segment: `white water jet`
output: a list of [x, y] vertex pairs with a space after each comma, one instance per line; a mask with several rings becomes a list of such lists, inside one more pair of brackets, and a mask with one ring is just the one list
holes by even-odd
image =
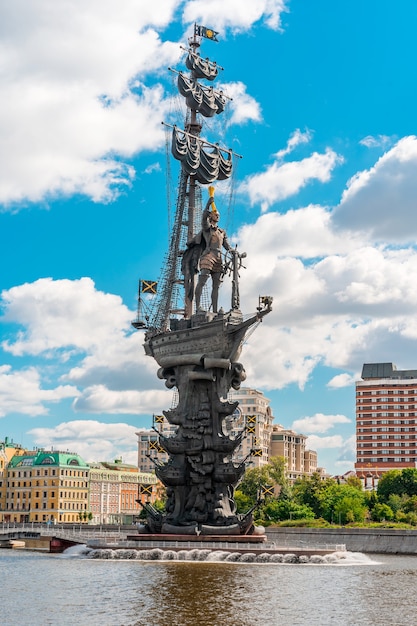
[[315, 554], [310, 555], [306, 554], [287, 553], [283, 554], [265, 552], [258, 554], [250, 552], [242, 553], [235, 551], [227, 551], [203, 549], [180, 550], [176, 551], [169, 549], [165, 550], [158, 548], [140, 550], [131, 548], [127, 549], [120, 548], [116, 549], [90, 549], [85, 546], [76, 546], [67, 550], [63, 555], [67, 557], [81, 557], [93, 559], [122, 560], [155, 561], [212, 562], [220, 562], [250, 564], [280, 563], [285, 564], [340, 566], [367, 565], [376, 563], [364, 554], [344, 551], [321, 555]]

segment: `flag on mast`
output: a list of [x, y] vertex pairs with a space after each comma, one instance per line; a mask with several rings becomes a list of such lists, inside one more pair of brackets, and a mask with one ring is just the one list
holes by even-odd
[[204, 26], [199, 25], [195, 24], [194, 27], [194, 32], [195, 36], [198, 36], [207, 38], [211, 40], [216, 42], [220, 41], [217, 38], [218, 32]]
[[155, 281], [145, 280], [141, 280], [141, 282], [140, 289], [142, 293], [147, 293], [155, 295], [157, 292], [157, 282]]

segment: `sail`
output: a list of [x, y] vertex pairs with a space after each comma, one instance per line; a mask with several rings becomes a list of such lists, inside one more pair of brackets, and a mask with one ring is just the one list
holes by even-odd
[[177, 81], [179, 93], [185, 98], [187, 106], [191, 109], [201, 114], [205, 117], [212, 117], [216, 114], [223, 112], [225, 104], [225, 98], [221, 92], [217, 92], [211, 87], [202, 87], [197, 81], [188, 78], [180, 72]]
[[211, 62], [207, 59], [202, 59], [199, 55], [195, 53], [190, 50], [185, 63], [187, 68], [194, 73], [195, 78], [202, 78], [206, 79], [210, 81], [214, 80], [217, 76], [218, 70], [216, 63]]
[[173, 155], [177, 160], [181, 161], [183, 170], [202, 184], [208, 184], [218, 180], [225, 180], [231, 176], [233, 167], [231, 151], [227, 151], [227, 158], [222, 154], [222, 150], [217, 146], [213, 146], [212, 150], [208, 151], [203, 148], [204, 143], [200, 138], [192, 136], [174, 126], [172, 134], [172, 145], [171, 150]]

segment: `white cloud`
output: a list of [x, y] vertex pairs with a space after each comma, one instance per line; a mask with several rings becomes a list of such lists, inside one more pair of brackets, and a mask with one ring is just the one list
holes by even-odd
[[317, 180], [321, 182], [328, 182], [335, 167], [342, 162], [342, 158], [328, 147], [323, 154], [315, 152], [310, 156], [298, 161], [283, 163], [278, 159], [265, 169], [262, 173], [249, 176], [239, 187], [239, 192], [248, 194], [251, 204], [259, 203], [263, 212], [267, 211], [270, 206], [276, 203], [296, 194], [311, 181]]
[[124, 423], [116, 423], [108, 424], [92, 420], [75, 420], [61, 423], [53, 428], [34, 428], [27, 433], [32, 435], [35, 443], [40, 447], [53, 448], [62, 451], [66, 450], [75, 451], [87, 462], [98, 461], [107, 461], [121, 457], [123, 461], [137, 465], [137, 441], [136, 432], [138, 428]]
[[155, 390], [140, 391], [132, 390], [127, 390], [117, 391], [111, 390], [102, 385], [94, 385], [85, 389], [73, 402], [74, 411], [92, 413], [123, 414], [159, 414], [164, 408], [169, 409], [172, 402], [172, 392]]
[[389, 136], [383, 135], [372, 136], [368, 135], [359, 142], [362, 145], [369, 148], [381, 148], [379, 147], [385, 148], [389, 146], [392, 142], [392, 140]]
[[229, 28], [236, 32], [249, 29], [257, 22], [262, 20], [270, 29], [279, 30], [281, 27], [281, 14], [287, 10], [286, 7], [288, 4], [286, 0], [253, 0], [245, 3], [240, 0], [229, 0], [225, 3], [224, 0], [189, 0], [186, 4], [184, 10], [184, 20], [189, 23], [200, 20], [205, 24], [217, 30], [222, 31]]
[[87, 350], [106, 343], [116, 336], [123, 337], [133, 314], [122, 304], [121, 297], [97, 291], [90, 277], [72, 281], [67, 279], [53, 281], [50, 277], [31, 282], [2, 291], [3, 306], [5, 310], [4, 320], [22, 325], [26, 329], [20, 332], [15, 341], [4, 341], [2, 345], [3, 349], [15, 355], [30, 354], [34, 355], [53, 350], [66, 349]]
[[339, 448], [343, 446], [343, 437], [340, 435], [336, 435], [324, 437], [320, 437], [316, 435], [310, 435], [307, 439], [306, 444], [307, 448], [313, 450], [319, 450], [324, 449]]
[[417, 194], [417, 178], [415, 174], [417, 166], [417, 137], [409, 136], [403, 138], [392, 148], [382, 156], [372, 168], [357, 173], [348, 183], [340, 204], [334, 213], [333, 220], [334, 224], [342, 228], [347, 229], [367, 231], [373, 240], [394, 243], [414, 242], [417, 236], [417, 213], [415, 209], [415, 198]]
[[343, 415], [335, 414], [337, 415], [328, 415], [320, 413], [316, 413], [314, 416], [306, 417], [293, 421], [292, 427], [296, 432], [311, 433], [325, 433], [336, 425], [338, 424], [351, 423], [350, 419]]
[[339, 454], [335, 463], [338, 466], [345, 467], [343, 466], [352, 467], [355, 461], [356, 455], [356, 437], [354, 433], [353, 435], [344, 441], [340, 449]]
[[155, 28], [162, 28], [170, 23], [179, 0], [161, 0], [156, 7], [131, 0], [125, 0], [122, 11], [117, 0], [96, 0], [86, 3], [69, 0], [63, 5], [50, 0], [15, 1], [2, 7], [1, 33], [2, 81], [0, 88], [0, 128], [3, 150], [0, 159], [0, 203], [15, 208], [20, 201], [40, 201], [54, 194], [84, 194], [96, 201], [107, 201], [116, 196], [120, 188], [131, 183], [135, 171], [123, 160], [142, 150], [156, 149], [164, 140], [161, 124], [167, 106], [160, 86], [147, 88], [136, 80], [174, 61], [180, 53], [178, 44], [161, 42]]
[[[254, 0], [247, 6], [235, 0], [226, 3], [215, 0], [196, 1], [160, 0], [156, 4], [125, 0], [121, 11], [118, 0], [92, 0], [86, 4], [71, 0], [59, 5], [53, 0], [17, 0], [1, 7], [1, 34], [2, 82], [0, 86], [0, 129], [3, 150], [0, 159], [0, 202], [5, 210], [15, 211], [28, 202], [46, 202], [55, 196], [81, 194], [97, 202], [109, 202], [134, 181], [135, 172], [127, 159], [145, 150], [156, 151], [164, 144], [164, 134], [160, 121], [167, 118], [170, 104], [160, 85], [146, 86], [145, 81], [176, 61], [181, 54], [179, 42], [162, 42], [159, 33], [181, 15], [189, 31], [198, 16], [226, 29], [244, 30], [261, 20], [270, 28], [279, 29], [281, 13], [286, 10], [284, 0]], [[229, 85], [235, 96], [233, 119], [235, 123], [260, 119], [260, 106], [246, 93], [243, 84]]]
[[[274, 390], [293, 383], [303, 388], [317, 365], [321, 363], [352, 375], [359, 371], [363, 363], [375, 360], [400, 362], [401, 367], [413, 367], [413, 354], [417, 347], [417, 323], [415, 319], [417, 270], [417, 253], [412, 247], [397, 249], [370, 246], [360, 233], [333, 230], [332, 213], [320, 207], [307, 207], [281, 215], [272, 212], [260, 217], [256, 223], [242, 227], [237, 236], [239, 249], [247, 251], [246, 270], [242, 270], [241, 297], [243, 310], [254, 309], [259, 294], [274, 296], [273, 310], [246, 345], [242, 357], [252, 385]], [[348, 383], [347, 377], [333, 380], [332, 386]], [[264, 346], [268, 345], [268, 358], [265, 358]]]
[[343, 373], [333, 377], [327, 384], [327, 387], [336, 389], [351, 386], [355, 383], [355, 380], [358, 380], [358, 376], [353, 376], [347, 373]]
[[[268, 272], [276, 269], [270, 266], [276, 259], [285, 257], [293, 261], [297, 258], [312, 259], [329, 255], [343, 254], [356, 248], [362, 243], [358, 235], [347, 236], [333, 229], [330, 212], [321, 206], [311, 205], [297, 210], [290, 210], [283, 214], [276, 212], [271, 212], [259, 217], [255, 223], [242, 226], [238, 233], [239, 247], [248, 253], [247, 263], [259, 274], [259, 267]], [[245, 272], [245, 282], [247, 277]]]
[[53, 363], [56, 378], [61, 371], [61, 382], [71, 384], [61, 385], [50, 392], [40, 389], [40, 374], [34, 367], [20, 374], [11, 374], [4, 369], [3, 407], [7, 413], [13, 410], [33, 414], [46, 413], [43, 402], [75, 397], [73, 408], [78, 412], [148, 414], [160, 412], [161, 408], [170, 408], [172, 396], [156, 378], [157, 364], [144, 354], [142, 333], [132, 332], [130, 322], [133, 316], [118, 296], [97, 291], [91, 279], [84, 278], [79, 280], [63, 280], [41, 279], [31, 284], [25, 284], [2, 292], [5, 311], [4, 320], [24, 327], [18, 334], [2, 344], [3, 349], [17, 356], [31, 355], [38, 368]]
[[18, 413], [35, 417], [36, 416], [48, 414], [49, 410], [47, 406], [50, 403], [57, 403], [64, 399], [76, 397], [79, 393], [76, 387], [68, 385], [60, 385], [50, 389], [42, 388], [40, 375], [38, 371], [33, 367], [22, 370], [13, 371], [11, 365], [0, 365], [0, 417], [3, 417], [9, 413]]
[[262, 118], [260, 106], [258, 102], [246, 92], [246, 86], [241, 82], [229, 82], [229, 83], [218, 84], [218, 89], [223, 91], [228, 98], [231, 98], [228, 105], [231, 111], [230, 124], [234, 124], [241, 125], [249, 121], [260, 122]]
[[311, 132], [307, 130], [304, 133], [297, 129], [292, 134], [288, 140], [286, 148], [282, 149], [277, 152], [275, 156], [277, 159], [281, 159], [285, 156], [290, 153], [298, 146], [302, 144], [307, 143], [311, 140], [312, 136]]

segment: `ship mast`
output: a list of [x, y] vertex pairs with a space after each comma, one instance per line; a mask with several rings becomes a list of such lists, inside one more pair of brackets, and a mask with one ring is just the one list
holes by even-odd
[[[194, 176], [188, 176], [188, 192], [187, 241], [190, 241], [194, 235], [194, 225], [196, 210], [196, 182]], [[193, 135], [192, 143], [195, 144], [201, 132], [202, 127], [197, 118], [197, 110], [190, 108], [190, 119], [186, 126], [186, 131]], [[185, 295], [184, 318], [190, 318], [192, 314], [193, 302], [187, 295]], [[195, 31], [193, 36], [189, 41], [190, 48], [195, 54], [201, 43], [197, 39]], [[196, 80], [195, 70], [191, 70], [191, 76], [192, 80]]]
[[232, 150], [223, 148], [217, 143], [211, 143], [201, 137], [202, 126], [201, 117], [212, 117], [223, 112], [226, 102], [226, 98], [221, 91], [217, 91], [211, 86], [201, 85], [199, 79], [213, 81], [217, 76], [220, 68], [216, 63], [201, 57], [198, 51], [201, 44], [201, 36], [195, 27], [193, 36], [188, 39], [188, 54], [185, 64], [190, 73], [188, 75], [169, 68], [178, 74], [178, 90], [184, 98], [187, 109], [183, 129], [173, 125], [171, 150], [173, 157], [181, 162], [176, 208], [167, 255], [164, 260], [164, 266], [158, 286], [158, 294], [153, 300], [145, 323], [140, 312], [142, 300], [139, 293], [137, 321], [132, 322], [135, 328], [147, 328], [149, 334], [172, 330], [180, 319], [189, 320], [193, 316], [195, 275], [187, 273], [186, 279], [182, 269], [183, 256], [188, 244], [201, 228], [202, 197], [202, 186], [210, 185], [217, 180], [224, 180], [230, 177], [233, 171]]

